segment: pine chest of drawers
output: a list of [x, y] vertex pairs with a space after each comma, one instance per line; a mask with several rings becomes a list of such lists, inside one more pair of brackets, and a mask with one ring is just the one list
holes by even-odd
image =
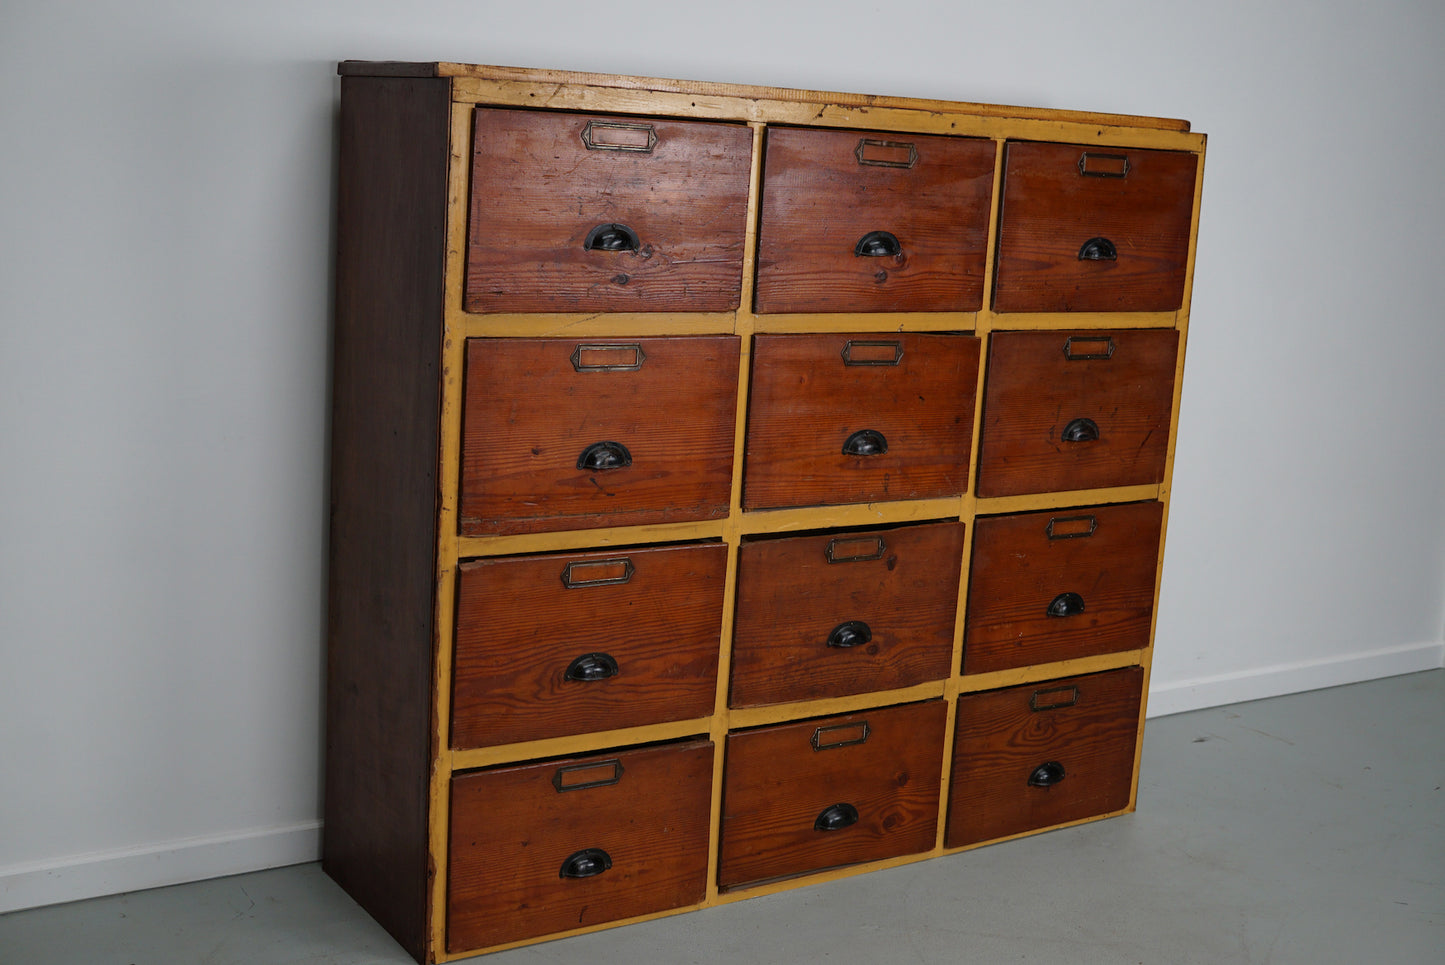
[[324, 868], [423, 963], [731, 901], [1124, 812], [1132, 809], [1170, 486], [1205, 141], [1181, 121], [465, 65], [343, 63], [334, 370]]

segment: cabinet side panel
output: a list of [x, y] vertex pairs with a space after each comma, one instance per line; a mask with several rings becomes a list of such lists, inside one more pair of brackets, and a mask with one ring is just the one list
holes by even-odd
[[432, 674], [435, 621], [437, 473], [449, 80], [345, 77], [342, 84], [331, 454], [331, 511], [324, 868], [416, 958], [427, 955], [429, 772], [432, 749]]

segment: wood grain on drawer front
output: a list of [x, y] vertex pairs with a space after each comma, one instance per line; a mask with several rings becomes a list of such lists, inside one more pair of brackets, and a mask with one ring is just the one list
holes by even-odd
[[713, 746], [708, 740], [458, 774], [452, 779], [448, 891], [447, 949], [454, 953], [698, 903], [705, 897]]
[[508, 534], [719, 518], [729, 511], [740, 340], [733, 336], [623, 339], [473, 339], [468, 342], [463, 424], [460, 529], [464, 535]]
[[981, 304], [989, 214], [996, 150], [990, 140], [814, 129], [771, 128], [767, 133], [755, 304], [758, 312], [977, 311]]
[[979, 459], [978, 495], [983, 497], [1160, 483], [1163, 475], [1168, 446], [1179, 335], [1173, 329], [1096, 332], [1008, 332], [991, 335]]
[[752, 140], [751, 130], [742, 125], [636, 117], [598, 116], [553, 112], [477, 108], [475, 116], [471, 206], [467, 248], [465, 308], [473, 312], [584, 311], [724, 311], [739, 306]]
[[980, 344], [976, 337], [951, 334], [890, 334], [872, 335], [755, 335], [750, 408], [742, 506], [752, 509], [938, 497], [960, 494], [967, 488]]
[[460, 565], [451, 742], [457, 748], [488, 746], [709, 716], [714, 707], [727, 547], [718, 543], [478, 560]]
[[1146, 647], [1149, 642], [1163, 512], [1162, 503], [1149, 502], [981, 518], [976, 521], [970, 573], [963, 672], [980, 673]]
[[1006, 148], [994, 306], [998, 312], [1125, 311], [1174, 311], [1181, 307], [1187, 263], [1197, 164], [1194, 153], [1059, 144], [1011, 142]]
[[941, 700], [744, 731], [728, 736], [719, 863], [719, 885], [725, 887], [929, 850], [935, 842], [946, 708]]
[[739, 550], [738, 603], [732, 655], [731, 706], [745, 707], [901, 688], [949, 676], [964, 532], [962, 522], [942, 522], [875, 531], [789, 537], [744, 542]]
[[945, 845], [958, 847], [1120, 810], [1129, 805], [1144, 671], [1136, 667], [959, 697]]

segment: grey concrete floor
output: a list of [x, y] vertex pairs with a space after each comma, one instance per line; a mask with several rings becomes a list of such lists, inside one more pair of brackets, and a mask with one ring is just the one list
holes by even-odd
[[[1150, 720], [1147, 726], [1138, 814], [949, 857], [694, 913], [493, 955], [487, 965], [794, 963], [905, 965], [912, 963], [1201, 963], [1389, 965], [1445, 961], [1445, 670]], [[313, 864], [15, 913], [0, 918], [0, 961], [7, 965], [400, 965], [411, 960]]]

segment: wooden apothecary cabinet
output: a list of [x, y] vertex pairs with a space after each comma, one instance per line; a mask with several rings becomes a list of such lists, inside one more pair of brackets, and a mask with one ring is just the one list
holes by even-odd
[[1183, 121], [467, 65], [345, 62], [342, 77], [333, 429], [324, 867], [421, 962], [442, 961], [902, 863], [1132, 810], [1172, 469], [1205, 141]]

